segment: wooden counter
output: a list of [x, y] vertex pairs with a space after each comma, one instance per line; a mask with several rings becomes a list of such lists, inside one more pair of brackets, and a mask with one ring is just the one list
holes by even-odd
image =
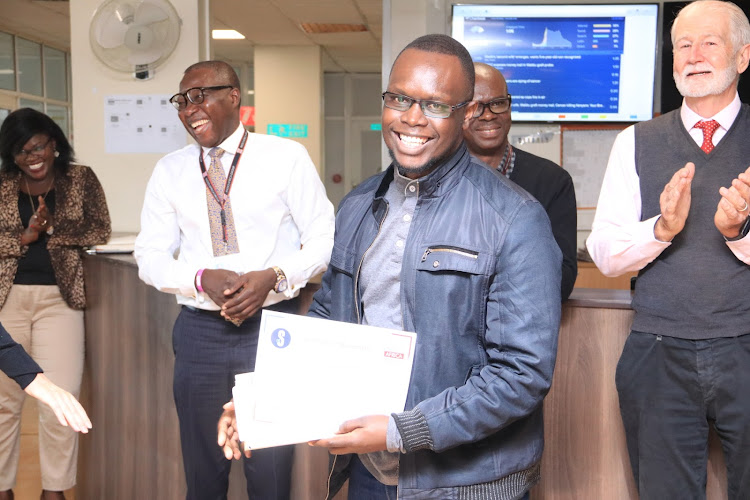
[[[545, 450], [542, 461], [542, 482], [532, 490], [531, 500], [634, 500], [638, 497], [628, 458], [615, 381], [615, 369], [632, 322], [631, 291], [588, 289], [575, 289], [563, 308], [556, 367], [550, 392], [545, 400]], [[716, 436], [712, 431], [710, 438], [710, 455], [707, 494], [708, 500], [727, 500], [725, 467], [722, 452]]]
[[629, 272], [617, 277], [608, 277], [602, 274], [593, 262], [587, 262], [578, 260], [577, 267], [578, 272], [575, 284], [575, 288], [585, 288], [627, 290], [631, 290], [631, 279], [637, 275], [637, 272]]
[[[179, 311], [174, 296], [161, 293], [139, 281], [134, 259], [129, 256], [88, 256], [84, 262], [89, 305], [85, 315], [87, 342], [82, 401], [94, 423], [93, 431], [80, 439], [78, 498], [116, 500], [149, 499], [169, 500], [185, 498], [177, 418], [172, 395], [173, 355], [171, 339], [172, 325]], [[542, 481], [532, 492], [532, 500], [624, 500], [637, 498], [627, 455], [614, 380], [616, 365], [632, 320], [629, 291], [576, 288], [563, 309], [557, 364], [551, 391], [545, 402], [546, 447], [542, 463]], [[293, 500], [322, 500], [324, 496], [328, 455], [322, 450], [298, 445], [293, 473], [292, 496]], [[708, 500], [727, 499], [722, 454], [714, 438], [709, 467]], [[241, 468], [233, 467], [229, 499], [246, 499]]]
[[[88, 306], [85, 314], [86, 354], [81, 400], [94, 425], [92, 431], [80, 439], [77, 499], [131, 500], [142, 499], [175, 500], [186, 498], [177, 418], [172, 389], [174, 358], [172, 346], [172, 326], [180, 310], [174, 296], [162, 293], [140, 281], [134, 259], [131, 255], [86, 256], [84, 263]], [[328, 456], [325, 450], [298, 444], [295, 453], [291, 498], [303, 500], [320, 500], [324, 498]], [[230, 478], [229, 500], [246, 499], [245, 482], [240, 464], [235, 461]], [[308, 308], [312, 296], [309, 292], [303, 297], [303, 308]], [[345, 489], [335, 499], [344, 498]]]

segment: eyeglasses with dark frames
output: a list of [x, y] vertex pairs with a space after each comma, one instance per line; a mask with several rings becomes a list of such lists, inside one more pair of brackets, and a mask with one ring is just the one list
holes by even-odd
[[42, 153], [48, 146], [52, 140], [52, 138], [48, 138], [44, 144], [37, 146], [28, 150], [22, 149], [14, 155], [17, 160], [25, 160], [29, 156], [33, 154], [37, 156], [41, 155]]
[[182, 93], [176, 93], [168, 100], [178, 111], [182, 111], [188, 106], [188, 102], [194, 104], [201, 104], [204, 100], [205, 96], [204, 92], [208, 90], [209, 91], [225, 89], [234, 87], [230, 85], [222, 85], [218, 86], [196, 87], [188, 89]]
[[386, 91], [381, 95], [385, 106], [390, 109], [403, 112], [409, 110], [414, 103], [418, 103], [423, 114], [428, 117], [435, 118], [449, 118], [452, 112], [469, 104], [471, 100], [454, 105], [432, 100], [420, 100], [404, 95]]
[[481, 117], [487, 107], [493, 114], [501, 114], [509, 110], [511, 106], [511, 95], [507, 93], [507, 97], [498, 98], [488, 102], [483, 102], [477, 101], [477, 107], [473, 116], [474, 118]]

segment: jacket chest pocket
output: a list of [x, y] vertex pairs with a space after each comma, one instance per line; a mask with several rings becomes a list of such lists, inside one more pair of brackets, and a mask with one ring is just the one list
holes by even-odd
[[448, 245], [430, 245], [425, 248], [421, 258], [417, 265], [417, 269], [421, 270], [437, 272], [453, 272], [466, 273], [476, 275], [483, 275], [487, 260], [485, 255], [476, 250]]
[[437, 330], [442, 331], [449, 325], [449, 329], [461, 335], [477, 334], [483, 330], [487, 293], [489, 253], [479, 249], [446, 244], [423, 245], [417, 267], [415, 288], [416, 310], [433, 311], [435, 320], [442, 326]]

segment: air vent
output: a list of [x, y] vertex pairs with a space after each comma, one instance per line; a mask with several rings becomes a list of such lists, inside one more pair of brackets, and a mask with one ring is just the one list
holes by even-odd
[[368, 31], [367, 27], [362, 24], [337, 24], [315, 23], [301, 23], [300, 26], [305, 33], [312, 34], [325, 34], [336, 33], [359, 32], [363, 32]]

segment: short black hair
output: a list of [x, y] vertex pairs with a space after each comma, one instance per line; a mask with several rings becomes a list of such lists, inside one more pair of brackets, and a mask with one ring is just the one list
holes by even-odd
[[454, 56], [458, 58], [465, 74], [468, 89], [468, 96], [466, 100], [471, 100], [473, 96], [475, 81], [475, 74], [473, 61], [469, 52], [462, 44], [450, 36], [442, 34], [429, 34], [420, 37], [408, 44], [399, 54], [396, 58], [396, 62], [403, 52], [409, 49], [415, 49], [420, 51], [444, 54]]
[[239, 77], [233, 67], [224, 61], [216, 60], [210, 60], [208, 61], [201, 61], [190, 66], [183, 72], [186, 74], [194, 70], [203, 69], [209, 69], [214, 72], [227, 82], [227, 84], [239, 89], [241, 89]]
[[31, 108], [21, 108], [9, 114], [4, 120], [0, 129], [0, 169], [11, 172], [20, 171], [13, 158], [21, 151], [26, 143], [34, 136], [38, 134], [43, 134], [55, 141], [56, 150], [59, 154], [54, 161], [54, 168], [59, 171], [66, 172], [70, 163], [74, 161], [74, 151], [62, 130], [49, 116]]

